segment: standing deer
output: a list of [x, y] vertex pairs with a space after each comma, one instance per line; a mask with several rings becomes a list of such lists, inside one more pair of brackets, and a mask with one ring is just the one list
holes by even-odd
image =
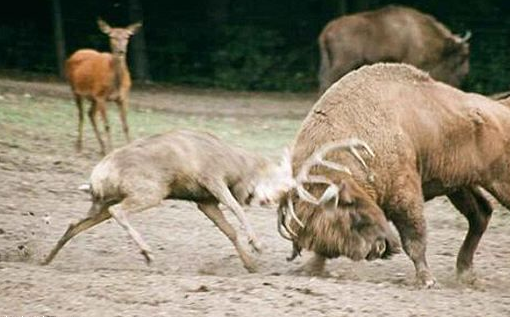
[[112, 28], [104, 20], [98, 19], [98, 25], [101, 31], [109, 36], [110, 40], [111, 53], [104, 53], [89, 49], [81, 49], [75, 52], [66, 62], [66, 74], [74, 95], [79, 115], [78, 136], [76, 148], [79, 153], [82, 148], [84, 113], [83, 115], [83, 99], [86, 98], [92, 102], [88, 114], [103, 155], [108, 151], [97, 126], [96, 119], [97, 111], [101, 115], [107, 136], [108, 150], [112, 149], [112, 143], [109, 124], [106, 111], [106, 101], [115, 101], [118, 105], [124, 133], [127, 141], [130, 142], [129, 130], [127, 120], [128, 96], [131, 85], [130, 74], [126, 62], [127, 47], [129, 39], [141, 26], [140, 22], [132, 24], [125, 28]]
[[246, 217], [242, 206], [251, 203], [264, 204], [274, 202], [273, 198], [282, 196], [291, 180], [290, 162], [288, 158], [277, 164], [257, 155], [227, 144], [213, 135], [186, 130], [177, 130], [137, 140], [110, 153], [93, 169], [90, 179], [90, 189], [93, 203], [86, 217], [75, 224], [71, 225], [42, 264], [49, 264], [66, 242], [79, 233], [112, 217], [123, 227], [137, 244], [148, 263], [152, 260], [151, 250], [140, 235], [129, 223], [127, 218], [129, 214], [139, 212], [157, 206], [165, 199], [178, 199], [196, 202], [198, 207], [233, 243], [246, 269], [250, 272], [256, 271], [256, 265], [240, 244], [235, 230], [227, 221], [219, 207], [220, 203], [228, 207], [239, 220], [247, 233], [250, 244], [255, 251], [260, 251], [262, 246]]

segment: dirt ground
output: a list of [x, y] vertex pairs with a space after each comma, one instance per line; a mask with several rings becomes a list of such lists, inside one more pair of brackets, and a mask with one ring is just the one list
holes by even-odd
[[[0, 316], [315, 316], [495, 316], [510, 316], [510, 213], [498, 204], [490, 226], [482, 241], [475, 258], [475, 266], [479, 279], [473, 286], [456, 282], [454, 270], [455, 258], [467, 228], [466, 220], [442, 197], [427, 203], [426, 212], [429, 228], [428, 261], [439, 283], [436, 289], [422, 290], [414, 285], [414, 269], [410, 260], [402, 253], [386, 261], [354, 262], [344, 258], [329, 261], [327, 269], [332, 276], [325, 278], [300, 276], [292, 272], [311, 256], [308, 252], [291, 264], [285, 261], [292, 248], [276, 231], [276, 214], [274, 208], [248, 208], [248, 217], [266, 246], [264, 253], [255, 256], [259, 265], [259, 273], [249, 274], [244, 270], [232, 245], [194, 205], [186, 202], [168, 201], [159, 207], [133, 216], [131, 223], [144, 237], [154, 251], [155, 262], [148, 268], [132, 242], [116, 223], [108, 221], [76, 237], [67, 244], [49, 266], [39, 266], [39, 262], [53, 246], [71, 222], [84, 216], [89, 206], [89, 197], [76, 188], [85, 181], [99, 157], [91, 145], [82, 155], [75, 154], [71, 145], [76, 134], [71, 133], [60, 136], [64, 142], [58, 142], [39, 128], [26, 128], [0, 121]], [[247, 125], [255, 118], [294, 118], [297, 126], [313, 103], [313, 95], [232, 93], [220, 91], [154, 87], [147, 87], [133, 91], [132, 102], [135, 109], [152, 108], [163, 116], [209, 115], [245, 118]], [[11, 98], [21, 98], [27, 94], [57, 99], [70, 99], [67, 86], [59, 83], [24, 82], [2, 79], [0, 83], [0, 108]], [[241, 233], [237, 220], [228, 213], [229, 219]]]

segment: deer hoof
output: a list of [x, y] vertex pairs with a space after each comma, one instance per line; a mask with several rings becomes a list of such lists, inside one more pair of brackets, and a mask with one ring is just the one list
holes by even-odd
[[145, 258], [147, 266], [148, 265], [150, 265], [154, 258], [153, 257], [150, 253], [150, 252], [146, 250], [142, 250], [141, 253]]
[[253, 250], [257, 252], [258, 253], [262, 253], [263, 249], [264, 249], [264, 245], [259, 241], [254, 239], [251, 239], [249, 242], [249, 243]]
[[258, 270], [256, 265], [252, 263], [250, 264], [245, 264], [244, 266], [249, 273], [256, 273]]

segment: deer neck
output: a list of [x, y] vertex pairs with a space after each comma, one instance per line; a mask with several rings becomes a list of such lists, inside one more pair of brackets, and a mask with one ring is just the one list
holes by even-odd
[[115, 91], [119, 91], [122, 85], [124, 74], [127, 69], [126, 59], [126, 55], [124, 54], [113, 54], [113, 70], [114, 74], [113, 79], [113, 84]]

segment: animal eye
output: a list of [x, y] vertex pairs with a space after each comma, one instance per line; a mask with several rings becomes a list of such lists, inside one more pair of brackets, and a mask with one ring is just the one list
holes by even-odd
[[357, 212], [350, 212], [351, 220], [351, 227], [354, 228], [359, 229], [370, 225], [372, 222], [369, 217], [368, 217]]

